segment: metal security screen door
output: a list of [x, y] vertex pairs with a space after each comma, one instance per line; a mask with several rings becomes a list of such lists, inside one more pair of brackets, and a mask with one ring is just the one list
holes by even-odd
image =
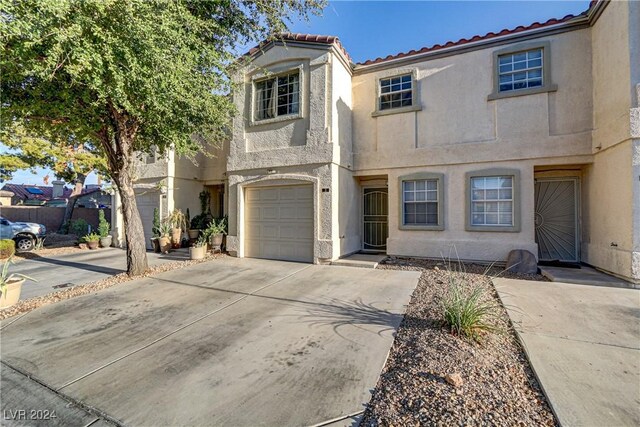
[[544, 261], [579, 262], [578, 219], [578, 179], [537, 179], [535, 185], [535, 236], [539, 252], [539, 260]]
[[382, 251], [386, 250], [386, 242], [388, 235], [388, 193], [386, 188], [363, 188], [363, 250], [375, 250]]

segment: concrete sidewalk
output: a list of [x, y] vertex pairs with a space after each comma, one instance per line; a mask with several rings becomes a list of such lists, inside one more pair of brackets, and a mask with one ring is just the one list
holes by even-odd
[[640, 290], [590, 286], [553, 282], [540, 282], [498, 278], [494, 283], [522, 342], [536, 374], [560, 423], [565, 426], [623, 426], [640, 425]]
[[[21, 300], [48, 294], [64, 287], [70, 287], [85, 284], [121, 273], [126, 270], [126, 255], [124, 250], [116, 248], [103, 248], [96, 250], [87, 250], [52, 256], [41, 256], [29, 259], [20, 260], [10, 267], [12, 272], [24, 274], [38, 281], [27, 281], [22, 288]], [[189, 259], [188, 249], [182, 249], [165, 254], [159, 254], [151, 252], [147, 253], [149, 265], [154, 266], [173, 261]]]
[[[97, 421], [128, 425], [312, 425], [363, 411], [370, 397], [419, 276], [415, 271], [370, 270], [251, 259], [223, 258], [118, 285], [97, 293], [56, 303], [2, 323], [1, 359], [11, 384], [2, 376], [2, 411], [23, 409], [25, 404], [44, 409], [53, 402], [72, 402], [67, 425], [78, 425], [74, 420], [94, 416]], [[6, 425], [20, 425], [15, 420], [5, 421]], [[27, 401], [21, 396], [34, 395]]]

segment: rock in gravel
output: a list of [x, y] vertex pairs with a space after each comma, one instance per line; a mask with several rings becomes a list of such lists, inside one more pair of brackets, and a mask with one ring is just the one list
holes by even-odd
[[534, 254], [526, 250], [513, 250], [509, 252], [506, 263], [506, 270], [513, 273], [528, 274], [536, 274], [538, 269], [537, 265], [537, 261]]
[[445, 379], [447, 382], [455, 387], [460, 387], [463, 385], [463, 381], [462, 376], [458, 373], [449, 373], [445, 375]]

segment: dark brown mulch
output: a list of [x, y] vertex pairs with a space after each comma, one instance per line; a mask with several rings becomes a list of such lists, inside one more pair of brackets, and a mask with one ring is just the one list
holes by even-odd
[[[504, 308], [499, 304], [495, 324], [501, 332], [488, 334], [478, 343], [454, 335], [443, 325], [441, 301], [446, 291], [448, 273], [443, 262], [402, 258], [390, 258], [378, 268], [418, 270], [422, 273], [382, 373], [363, 418], [362, 426], [452, 425], [558, 425], [550, 409], [511, 326]], [[486, 266], [466, 264], [464, 268], [466, 278], [472, 283], [485, 287], [489, 296], [500, 302], [489, 277], [483, 275]], [[452, 373], [460, 373], [463, 383], [458, 387], [448, 384], [444, 376]], [[524, 276], [503, 273], [501, 275], [533, 280], [531, 285], [535, 287], [535, 280], [544, 280], [540, 275]], [[492, 268], [488, 274], [496, 275], [501, 272], [501, 268]]]

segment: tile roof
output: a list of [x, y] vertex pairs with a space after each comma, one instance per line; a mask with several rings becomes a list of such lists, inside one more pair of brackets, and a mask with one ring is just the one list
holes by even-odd
[[[527, 26], [521, 26], [511, 29], [504, 29], [496, 33], [490, 32], [484, 35], [476, 35], [468, 39], [464, 38], [454, 41], [449, 41], [443, 44], [438, 44], [428, 47], [424, 47], [418, 50], [412, 50], [408, 52], [403, 52], [393, 55], [389, 55], [383, 58], [381, 57], [359, 63], [355, 65], [365, 66], [402, 58], [452, 47], [503, 36], [510, 35], [567, 22], [575, 18], [585, 16], [588, 10], [578, 15], [567, 15], [561, 19], [552, 18], [543, 23], [535, 22]], [[595, 0], [590, 3], [590, 8], [598, 1]]]
[[[492, 32], [482, 35], [476, 35], [470, 38], [465, 38], [455, 41], [449, 41], [443, 44], [436, 44], [432, 46], [400, 53], [356, 63], [355, 66], [366, 66], [435, 51], [461, 45], [519, 33], [527, 31], [550, 26], [567, 22], [573, 19], [585, 16], [600, 2], [604, 2], [606, 0], [591, 0], [588, 9], [580, 14], [576, 15], [567, 15], [562, 18], [552, 18], [543, 23], [535, 22], [527, 26], [521, 26], [511, 29], [504, 29], [498, 32]], [[305, 34], [301, 33], [280, 33], [274, 39], [266, 40], [251, 49], [245, 54], [250, 56], [259, 52], [270, 44], [276, 41], [291, 41], [309, 43], [316, 43], [330, 45], [334, 44], [341, 50], [348, 60], [352, 62], [351, 58], [337, 36]]]
[[338, 37], [326, 35], [318, 35], [298, 33], [281, 33], [276, 35], [274, 39], [265, 40], [256, 46], [250, 49], [245, 55], [253, 55], [261, 51], [271, 43], [279, 41], [288, 42], [286, 41], [295, 42], [313, 43], [329, 45], [335, 44], [340, 51], [344, 54], [349, 61], [352, 61], [348, 53], [340, 41]]
[[[38, 200], [45, 201], [53, 199], [53, 186], [44, 186], [21, 184], [16, 184], [8, 183], [3, 186], [2, 190], [11, 192], [21, 200]], [[97, 191], [102, 191], [98, 188], [83, 188], [81, 195], [85, 195], [93, 193]], [[61, 198], [69, 198], [73, 189], [65, 187], [63, 189], [63, 194]], [[41, 194], [34, 194], [28, 191], [31, 187], [40, 190]]]

